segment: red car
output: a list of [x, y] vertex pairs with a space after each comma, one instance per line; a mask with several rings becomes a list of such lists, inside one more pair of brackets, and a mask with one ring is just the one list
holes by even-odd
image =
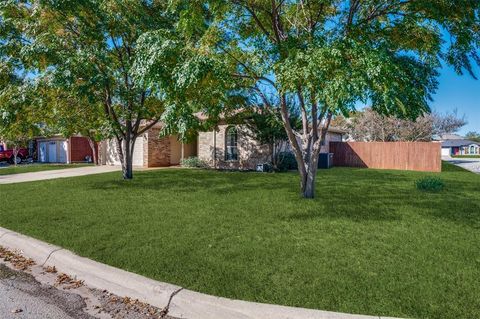
[[[13, 150], [4, 150], [4, 146], [0, 145], [0, 162], [5, 161], [7, 161], [13, 164], [15, 159]], [[17, 158], [17, 164], [19, 164], [24, 160], [28, 158], [29, 154], [29, 153], [28, 149], [22, 148], [21, 148], [18, 153]]]

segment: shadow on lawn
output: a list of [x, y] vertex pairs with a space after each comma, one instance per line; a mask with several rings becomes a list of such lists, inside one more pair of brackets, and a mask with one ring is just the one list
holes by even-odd
[[436, 219], [442, 219], [446, 221], [450, 221], [476, 229], [480, 229], [480, 204], [479, 200], [480, 188], [480, 178], [477, 182], [471, 181], [457, 181], [451, 180], [447, 181], [447, 187], [441, 193], [423, 193], [421, 197], [415, 202], [415, 207], [425, 216]]
[[475, 204], [475, 199], [465, 194], [465, 190], [475, 190], [475, 186], [462, 181], [448, 180], [448, 188], [438, 195], [419, 192], [414, 186], [414, 180], [427, 175], [424, 173], [338, 168], [319, 172], [317, 180], [317, 194], [314, 200], [301, 199], [299, 193], [299, 181], [296, 173], [269, 174], [250, 172], [236, 172], [193, 170], [165, 170], [149, 172], [138, 172], [133, 181], [111, 180], [94, 183], [91, 187], [97, 190], [136, 189], [140, 192], [144, 190], [184, 193], [208, 192], [213, 196], [234, 194], [234, 199], [248, 196], [253, 201], [257, 200], [257, 194], [263, 193], [262, 201], [271, 196], [272, 205], [282, 205], [273, 200], [282, 196], [281, 202], [287, 200], [292, 208], [280, 207], [278, 218], [285, 220], [307, 220], [327, 218], [349, 219], [357, 222], [370, 221], [394, 221], [402, 219], [404, 211], [419, 213], [436, 218], [442, 218], [476, 227], [479, 216], [479, 204]]
[[167, 190], [170, 191], [190, 193], [198, 191], [209, 191], [217, 193], [227, 193], [257, 190], [260, 186], [262, 190], [269, 190], [284, 189], [292, 186], [291, 179], [287, 178], [274, 178], [280, 175], [292, 175], [290, 174], [261, 174], [253, 172], [230, 172], [198, 170], [162, 170], [164, 171], [144, 172], [140, 172], [136, 174], [134, 179], [130, 181], [118, 180], [111, 180], [96, 183], [92, 185], [94, 189], [103, 190], [120, 189], [147, 189], [157, 191]]

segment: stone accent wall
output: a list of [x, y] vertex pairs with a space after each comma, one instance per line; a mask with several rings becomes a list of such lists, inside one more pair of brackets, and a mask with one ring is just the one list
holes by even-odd
[[[216, 131], [200, 132], [198, 139], [198, 157], [207, 162], [210, 167], [220, 169], [229, 169], [254, 170], [257, 164], [267, 163], [271, 163], [271, 148], [267, 145], [262, 145], [251, 136], [246, 125], [237, 125], [238, 139], [238, 151], [239, 159], [236, 161], [225, 161], [226, 130], [230, 125], [220, 125]], [[322, 153], [329, 152], [329, 143], [332, 141], [342, 141], [342, 134], [332, 132], [328, 132], [326, 136], [325, 142], [321, 150]], [[290, 150], [289, 144], [286, 151]]]
[[268, 162], [271, 162], [271, 152], [268, 145], [262, 145], [252, 137], [247, 125], [237, 125], [238, 139], [237, 143], [238, 153], [238, 160], [230, 161], [225, 160], [226, 132], [229, 125], [220, 125], [216, 132], [212, 131], [199, 133], [198, 144], [198, 157], [208, 163], [212, 168], [223, 169], [229, 169], [252, 170], [256, 169], [256, 165]]
[[143, 149], [144, 163], [144, 167], [162, 167], [170, 165], [170, 141], [169, 137], [163, 138], [159, 137], [160, 129], [152, 128], [145, 133], [144, 138]]

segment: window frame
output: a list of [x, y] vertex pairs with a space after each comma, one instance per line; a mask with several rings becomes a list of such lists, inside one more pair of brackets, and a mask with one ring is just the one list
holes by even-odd
[[236, 126], [232, 125], [226, 128], [225, 133], [225, 161], [238, 161], [239, 159], [238, 144], [238, 130]]

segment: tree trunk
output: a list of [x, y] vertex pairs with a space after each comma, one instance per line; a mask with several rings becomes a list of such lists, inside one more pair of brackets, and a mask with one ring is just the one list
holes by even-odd
[[302, 183], [301, 188], [303, 198], [313, 199], [315, 196], [315, 185], [316, 177], [318, 169], [318, 160], [319, 154], [316, 150], [312, 151], [308, 160], [305, 164], [306, 168], [306, 174], [301, 175]]
[[133, 179], [133, 155], [135, 142], [135, 138], [128, 137], [123, 140], [122, 147], [122, 151], [120, 155], [123, 160], [121, 160], [122, 166], [122, 171], [123, 177], [126, 181], [127, 180]]
[[[319, 117], [317, 114], [317, 108], [315, 103], [313, 103], [312, 114], [312, 124], [309, 124], [307, 114], [305, 108], [302, 108], [303, 126], [302, 134], [295, 132], [291, 126], [288, 111], [286, 98], [284, 94], [281, 98], [281, 110], [282, 119], [288, 138], [290, 144], [298, 165], [298, 169], [300, 174], [301, 186], [301, 193], [303, 197], [311, 199], [315, 197], [315, 184], [318, 167], [319, 158], [322, 142], [326, 137], [327, 131], [330, 125], [333, 114], [325, 110]], [[325, 123], [321, 123], [325, 113], [329, 115], [325, 118]], [[297, 135], [300, 140], [297, 140]], [[319, 129], [321, 132], [319, 135]]]
[[97, 154], [95, 146], [95, 143], [92, 138], [88, 137], [87, 139], [89, 143], [89, 145], [92, 151], [92, 158], [94, 165], [99, 165], [98, 159], [97, 158]]
[[16, 146], [15, 145], [13, 149], [14, 163], [15, 168], [17, 165], [17, 159], [19, 151], [19, 147]]

